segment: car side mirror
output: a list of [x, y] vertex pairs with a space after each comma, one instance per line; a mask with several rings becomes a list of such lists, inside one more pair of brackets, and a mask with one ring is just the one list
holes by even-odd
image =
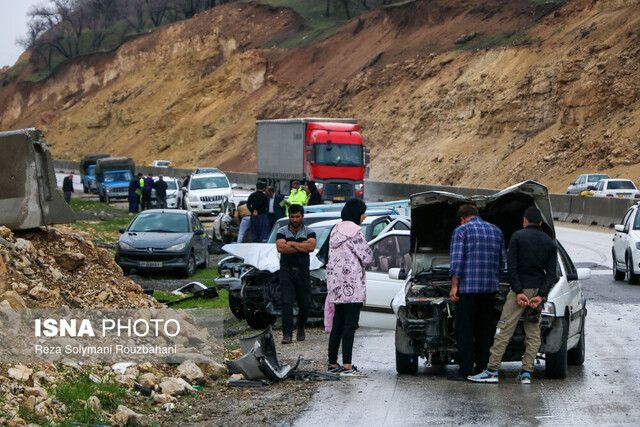
[[624, 232], [624, 225], [620, 224], [616, 224], [614, 227], [615, 231], [620, 232]]
[[591, 278], [591, 270], [588, 268], [578, 268], [575, 273], [571, 273], [567, 275], [567, 280], [569, 281], [582, 280], [586, 280]]
[[119, 231], [120, 235], [121, 234], [125, 233], [126, 229], [124, 228], [120, 228]]
[[311, 163], [313, 160], [313, 155], [312, 151], [307, 151], [306, 160]]
[[388, 275], [390, 279], [399, 280], [405, 280], [407, 276], [407, 275], [404, 268], [390, 268], [388, 272]]
[[238, 188], [238, 184], [237, 183], [233, 183], [231, 186], [232, 189], [236, 189]]
[[203, 235], [204, 234], [204, 230], [202, 229], [198, 229], [194, 231], [194, 234], [197, 236]]

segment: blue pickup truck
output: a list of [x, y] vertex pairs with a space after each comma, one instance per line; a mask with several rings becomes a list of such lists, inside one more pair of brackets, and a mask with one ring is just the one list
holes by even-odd
[[81, 181], [83, 188], [84, 193], [88, 193], [90, 192], [96, 193], [97, 189], [95, 173], [95, 167], [97, 160], [110, 157], [110, 154], [89, 154], [82, 159], [80, 163], [80, 169]]
[[112, 199], [127, 199], [129, 184], [133, 178], [135, 170], [135, 165], [132, 159], [125, 157], [116, 157], [114, 158], [99, 159], [96, 164], [96, 173], [97, 189], [100, 201], [109, 204]]

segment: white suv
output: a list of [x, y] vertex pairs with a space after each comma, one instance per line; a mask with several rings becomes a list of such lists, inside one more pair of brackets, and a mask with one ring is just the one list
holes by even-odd
[[210, 173], [189, 176], [182, 189], [184, 196], [184, 208], [194, 212], [199, 215], [218, 214], [220, 210], [220, 206], [224, 199], [233, 196], [232, 188], [225, 174], [223, 173]]
[[631, 284], [637, 284], [640, 280], [640, 224], [639, 203], [629, 208], [624, 217], [621, 224], [615, 225], [615, 233], [613, 239], [612, 253], [613, 263], [613, 272], [615, 280], [622, 280], [626, 279]]

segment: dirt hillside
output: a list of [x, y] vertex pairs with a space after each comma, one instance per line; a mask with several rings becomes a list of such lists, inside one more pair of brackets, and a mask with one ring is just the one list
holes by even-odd
[[38, 126], [46, 131], [55, 157], [77, 159], [86, 153], [107, 151], [146, 163], [156, 158], [170, 159], [178, 166], [216, 166], [233, 171], [256, 171], [255, 119], [307, 116], [358, 117], [361, 121], [363, 135], [372, 153], [371, 178], [396, 181], [408, 175], [409, 182], [490, 187], [503, 187], [525, 179], [536, 179], [559, 193], [581, 172], [603, 172], [640, 181], [640, 163], [636, 153], [640, 147], [640, 0], [573, 0], [563, 4], [523, 0], [432, 0], [407, 2], [401, 6], [375, 10], [345, 24], [339, 32], [325, 41], [295, 50], [261, 49], [269, 41], [299, 32], [304, 20], [290, 10], [242, 3], [227, 4], [127, 42], [115, 52], [75, 59], [44, 82], [28, 83], [5, 79], [0, 92], [0, 129]]

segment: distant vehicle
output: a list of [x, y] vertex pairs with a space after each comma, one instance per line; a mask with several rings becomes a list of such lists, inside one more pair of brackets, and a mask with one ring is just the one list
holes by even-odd
[[612, 251], [614, 280], [626, 280], [631, 284], [638, 284], [640, 281], [640, 205], [636, 204], [628, 209], [623, 218], [621, 224], [615, 225], [615, 233], [613, 239]]
[[201, 168], [196, 168], [192, 173], [192, 175], [202, 174], [215, 173], [223, 173], [220, 169], [212, 167], [203, 167]]
[[191, 212], [179, 210], [150, 209], [142, 212], [134, 218], [126, 229], [120, 229], [122, 235], [118, 242], [115, 258], [116, 262], [123, 270], [126, 275], [133, 269], [142, 270], [180, 270], [185, 277], [189, 277], [193, 275], [198, 264], [208, 268], [209, 256], [208, 251], [209, 239], [197, 215]]
[[83, 192], [85, 193], [92, 192], [96, 194], [97, 190], [95, 172], [95, 167], [97, 160], [110, 157], [110, 155], [102, 153], [103, 154], [90, 154], [85, 156], [80, 162], [80, 170], [81, 180], [83, 187]]
[[296, 119], [257, 120], [257, 171], [259, 179], [274, 187], [276, 193], [289, 194], [293, 180], [304, 181], [313, 180], [324, 201], [345, 201], [351, 198], [364, 198], [364, 180], [369, 162], [369, 151], [364, 146], [357, 119], [309, 118], [294, 118]]
[[171, 162], [170, 161], [162, 160], [154, 160], [151, 166], [154, 167], [167, 168], [171, 166]]
[[207, 174], [199, 174], [188, 177], [182, 188], [184, 209], [195, 212], [199, 215], [219, 214], [220, 206], [224, 199], [233, 196], [231, 185], [224, 173], [211, 173]]
[[100, 201], [109, 204], [112, 199], [127, 199], [129, 184], [135, 172], [135, 165], [132, 159], [127, 157], [111, 157], [97, 160], [96, 165], [96, 173], [97, 189]]
[[567, 189], [567, 194], [579, 194], [582, 192], [591, 189], [588, 187], [593, 187], [599, 180], [604, 179], [608, 179], [611, 177], [606, 174], [583, 174], [578, 176], [578, 177], [575, 181], [571, 183]]
[[597, 182], [592, 191], [594, 197], [610, 197], [623, 198], [640, 199], [640, 191], [638, 191], [635, 185], [631, 180], [625, 179], [603, 179]]
[[[183, 203], [182, 204], [183, 196], [180, 183], [177, 179], [163, 176], [163, 180], [167, 183], [167, 191], [166, 204], [168, 209], [182, 209]], [[154, 208], [156, 205], [156, 193], [154, 188], [151, 194], [151, 203]], [[154, 182], [158, 182], [158, 177], [154, 177]]]

